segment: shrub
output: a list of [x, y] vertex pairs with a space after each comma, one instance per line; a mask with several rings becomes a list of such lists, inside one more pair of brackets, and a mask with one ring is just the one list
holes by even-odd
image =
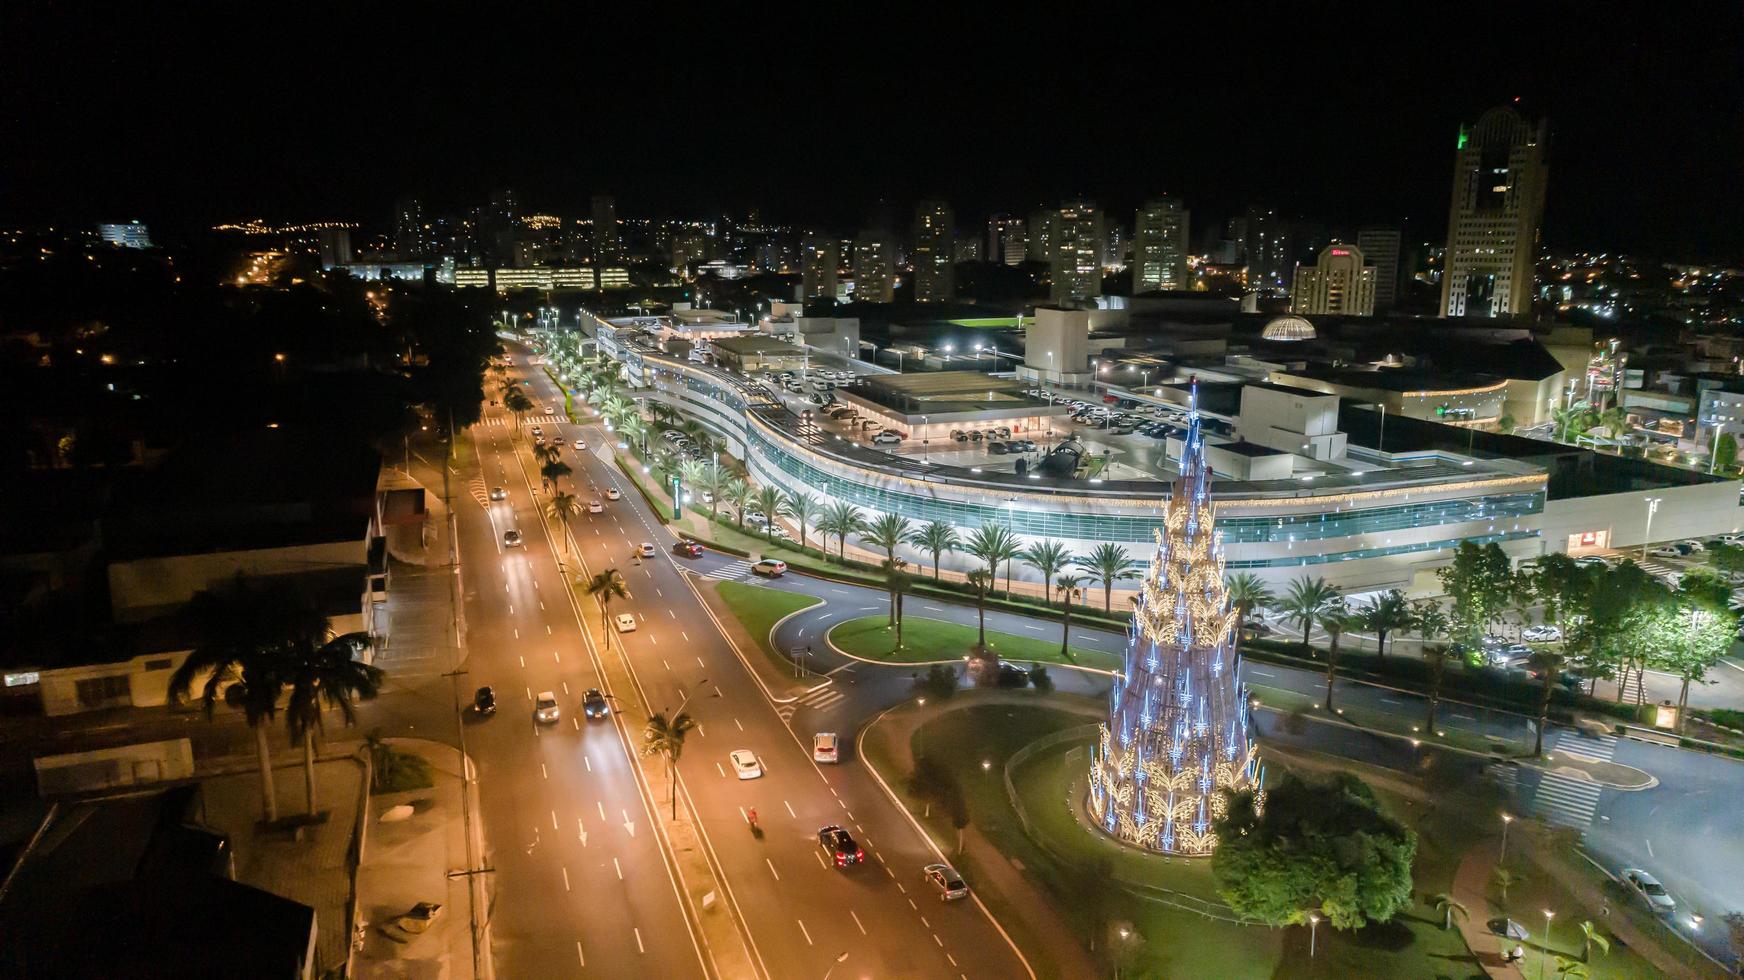
[[940, 700], [948, 699], [956, 693], [959, 683], [958, 673], [954, 667], [941, 664], [935, 664], [929, 668], [926, 674], [915, 679], [913, 687], [920, 694]]

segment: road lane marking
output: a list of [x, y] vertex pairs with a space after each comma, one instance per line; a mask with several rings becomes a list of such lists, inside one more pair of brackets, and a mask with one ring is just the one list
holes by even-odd
[[540, 608], [542, 611], [545, 610], [545, 606], [542, 600], [539, 601]]
[[603, 806], [603, 801], [596, 801], [596, 805], [598, 806], [601, 819], [603, 820], [607, 819]]
[[[557, 663], [561, 663], [560, 652], [554, 650], [553, 653], [554, 659]], [[566, 691], [567, 694], [567, 688]]]
[[524, 669], [525, 667], [525, 663], [524, 656], [519, 656], [518, 658], [520, 662], [520, 666]]
[[907, 900], [911, 907], [911, 909], [918, 911], [918, 907], [912, 898], [907, 899]]
[[586, 963], [582, 948], [580, 941], [576, 941], [576, 949], [578, 956], [579, 966], [585, 968]]
[[624, 877], [617, 856], [612, 859], [618, 879], [622, 881]]
[[717, 769], [717, 771], [722, 778], [725, 778], [725, 774], [724, 769], [720, 763], [716, 762], [715, 764]]
[[919, 917], [924, 926], [930, 930], [930, 923], [924, 915]]
[[668, 609], [669, 617], [675, 620], [677, 619], [675, 612], [669, 607]]
[[868, 935], [867, 931], [864, 926], [858, 918], [854, 911], [850, 908], [850, 914], [863, 936]]
[[547, 624], [547, 634], [552, 636], [552, 627]]
[[511, 603], [508, 607], [508, 611], [510, 615], [514, 615], [514, 608]]
[[933, 933], [932, 936], [939, 948], [943, 949], [943, 943], [935, 933]]
[[741, 722], [735, 717], [734, 720], [737, 727], [739, 731], [743, 732], [744, 728]]
[[808, 944], [808, 946], [815, 945], [809, 934], [809, 931], [802, 920], [796, 919]]
[[564, 866], [560, 866], [566, 892], [571, 890], [570, 882], [566, 867]]
[[688, 636], [687, 632], [681, 630], [681, 635], [687, 643], [690, 642]]
[[703, 727], [699, 722], [698, 726], [699, 737], [706, 737], [706, 733]]
[[567, 685], [567, 681], [563, 681], [562, 684], [565, 695], [569, 695], [569, 690]]
[[1028, 624], [1025, 624], [1025, 628], [1034, 631], [1043, 631], [1043, 627], [1036, 626]]
[[906, 888], [899, 882], [897, 886], [900, 892], [906, 895]]
[[645, 950], [642, 939], [640, 935], [639, 928], [633, 928], [638, 948], [639, 953], [645, 953]]
[[[541, 766], [542, 778], [548, 779], [548, 773], [547, 768], [545, 763], [541, 763], [540, 766]], [[555, 821], [555, 814], [554, 816], [554, 823]]]
[[790, 816], [796, 819], [797, 815], [793, 809], [790, 802], [784, 799], [784, 804], [789, 812]]
[[777, 882], [780, 880], [779, 874], [776, 870], [770, 858], [766, 857], [766, 864]]
[[947, 958], [953, 967], [957, 967], [958, 965], [953, 956], [947, 952]]
[[514, 637], [519, 640], [519, 635], [518, 628], [514, 628]]
[[587, 771], [591, 773], [591, 761], [588, 755], [584, 754], [583, 759]]
[[672, 670], [671, 666], [669, 662], [663, 658], [663, 664], [666, 670], [670, 671]]
[[551, 812], [552, 821], [554, 830], [558, 829], [558, 823], [557, 816], [554, 809]]
[[820, 867], [827, 871], [828, 869], [828, 865], [822, 857], [820, 852], [816, 851], [811, 851], [820, 863]]
[[706, 669], [706, 665], [700, 656], [696, 658], [700, 668], [701, 667]]

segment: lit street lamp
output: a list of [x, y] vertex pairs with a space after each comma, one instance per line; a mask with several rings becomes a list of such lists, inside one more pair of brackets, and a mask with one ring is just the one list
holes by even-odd
[[1316, 950], [1317, 926], [1321, 918], [1318, 914], [1310, 912], [1309, 918], [1311, 929], [1311, 942], [1310, 953], [1311, 959], [1314, 958]]
[[1647, 508], [1646, 522], [1642, 547], [1642, 559], [1646, 560], [1649, 543], [1651, 539], [1651, 528], [1652, 520], [1663, 498], [1657, 497], [1647, 497], [1645, 501]]
[[1545, 930], [1541, 944], [1541, 967], [1540, 972], [1541, 980], [1545, 980], [1547, 976], [1547, 953], [1550, 940], [1550, 934], [1551, 922], [1555, 914], [1552, 910], [1544, 909], [1543, 914], [1545, 921]]
[[1509, 814], [1504, 812], [1500, 815], [1503, 822], [1503, 831], [1501, 845], [1501, 856], [1498, 862], [1499, 866], [1505, 866], [1506, 847], [1508, 830], [1509, 826], [1514, 818]]

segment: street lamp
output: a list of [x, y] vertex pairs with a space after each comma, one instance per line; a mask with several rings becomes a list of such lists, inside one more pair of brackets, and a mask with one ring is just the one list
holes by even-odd
[[1645, 501], [1647, 508], [1646, 522], [1642, 547], [1642, 559], [1646, 560], [1648, 547], [1650, 541], [1652, 520], [1663, 498], [1657, 497], [1646, 497]]
[[1321, 918], [1318, 914], [1312, 912], [1308, 915], [1311, 927], [1311, 944], [1310, 953], [1311, 959], [1314, 958], [1316, 950], [1317, 926]]
[[845, 962], [849, 955], [848, 951], [844, 951], [836, 957], [834, 962], [824, 975], [823, 980], [828, 980], [833, 972], [835, 966]]
[[1552, 910], [1544, 909], [1543, 914], [1545, 922], [1545, 930], [1541, 944], [1541, 980], [1545, 980], [1547, 973], [1547, 952], [1550, 939], [1551, 922], [1555, 914]]
[[1499, 866], [1505, 866], [1505, 859], [1508, 829], [1514, 817], [1505, 812], [1500, 815], [1503, 822], [1503, 830], [1501, 846], [1501, 856], [1498, 862]]

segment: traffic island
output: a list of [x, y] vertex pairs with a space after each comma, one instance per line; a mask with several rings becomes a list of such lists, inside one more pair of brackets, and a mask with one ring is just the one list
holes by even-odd
[[[883, 614], [847, 620], [834, 626], [826, 636], [833, 648], [847, 657], [875, 663], [910, 665], [958, 663], [977, 654], [981, 632], [974, 626], [905, 615], [900, 649], [896, 644], [896, 631]], [[1103, 671], [1119, 670], [1120, 658], [1114, 654], [1074, 647], [1062, 658], [1059, 642], [988, 631], [984, 650], [1000, 659]]]

